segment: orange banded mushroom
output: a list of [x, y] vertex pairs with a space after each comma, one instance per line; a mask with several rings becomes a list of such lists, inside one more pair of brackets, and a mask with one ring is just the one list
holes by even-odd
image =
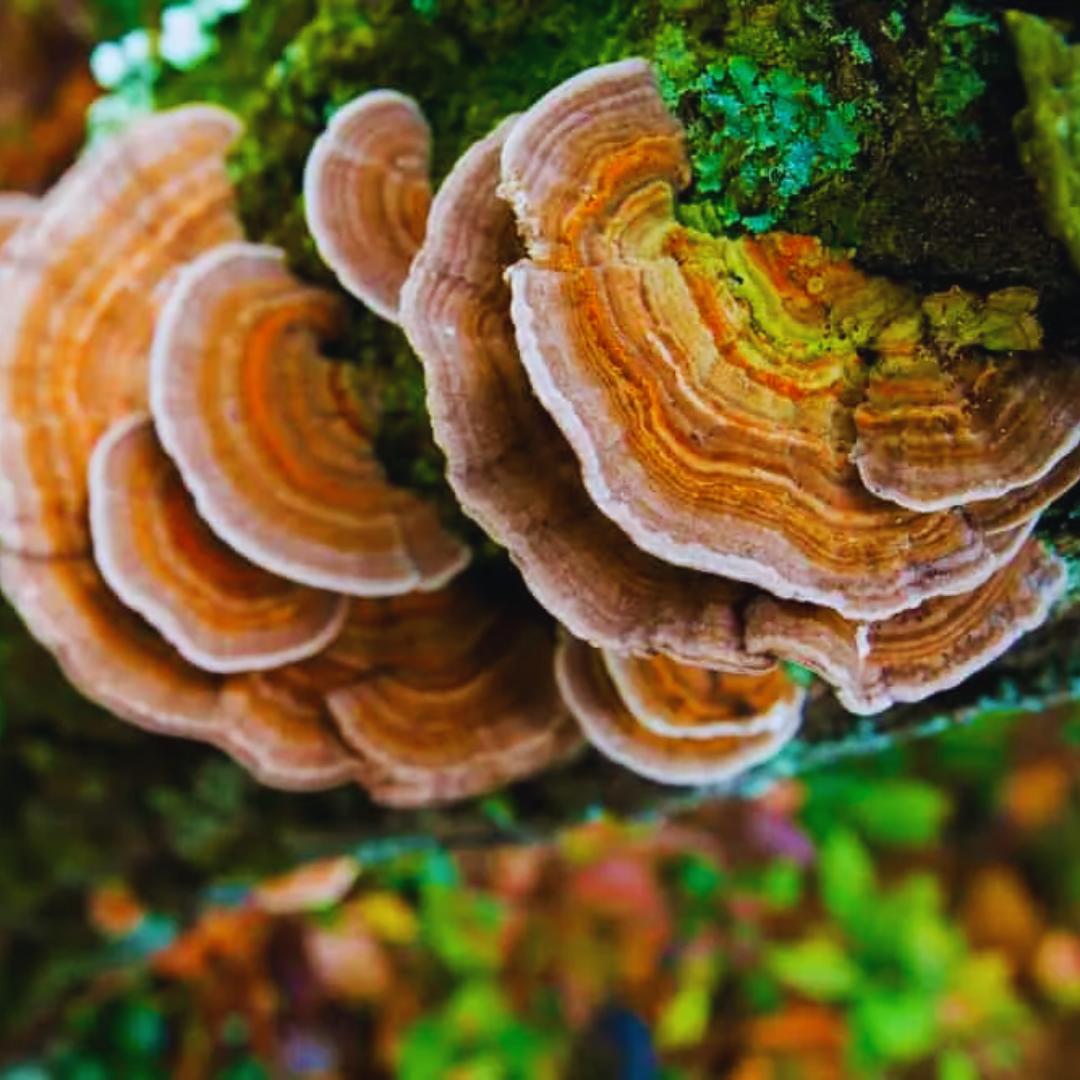
[[37, 212], [0, 251], [0, 470], [0, 542], [9, 550], [38, 555], [76, 555], [88, 550], [86, 469], [94, 442], [112, 422], [146, 406], [147, 359], [154, 321], [181, 264], [239, 233], [224, 158], [240, 127], [231, 114], [209, 106], [191, 106], [152, 116], [83, 157], [41, 201]]
[[1075, 485], [1080, 478], [1080, 448], [1065, 456], [1041, 479], [1029, 485], [1015, 489], [1006, 495], [991, 499], [969, 503], [965, 508], [965, 513], [976, 525], [989, 535], [997, 534], [1034, 520], [1040, 512]]
[[[908, 290], [867, 276], [811, 238], [776, 234], [735, 240], [707, 237], [676, 224], [674, 196], [690, 177], [681, 129], [664, 106], [648, 64], [632, 60], [586, 71], [553, 90], [516, 122], [502, 150], [502, 192], [513, 205], [530, 257], [511, 268], [512, 314], [521, 357], [537, 397], [556, 420], [579, 460], [590, 497], [639, 547], [666, 561], [760, 585], [779, 596], [823, 603], [852, 618], [885, 618], [934, 596], [960, 594], [983, 583], [1002, 562], [982, 531], [955, 508], [928, 514], [904, 509], [867, 491], [853, 459], [860, 438], [855, 408], [865, 398], [872, 373], [864, 356], [879, 354], [914, 370], [929, 331], [920, 299]], [[1026, 444], [1035, 461], [1008, 481], [1018, 487], [1049, 470], [1068, 444], [1057, 423], [1049, 439]], [[997, 418], [1012, 414], [1013, 395], [995, 396]], [[957, 492], [956, 503], [981, 496], [981, 490]]]
[[319, 352], [319, 338], [335, 331], [341, 310], [333, 295], [300, 284], [290, 275], [277, 249], [247, 244], [222, 245], [185, 268], [159, 322], [152, 351], [151, 406], [160, 441], [177, 465], [203, 519], [231, 547], [256, 564], [293, 581], [359, 596], [389, 595], [441, 587], [468, 563], [468, 548], [444, 530], [433, 507], [387, 481], [374, 452], [367, 407], [361, 399], [352, 366], [331, 361]]
[[938, 597], [880, 623], [857, 623], [823, 607], [761, 597], [750, 606], [746, 639], [751, 647], [776, 652], [815, 670], [835, 686], [841, 703], [852, 712], [872, 714], [896, 703], [917, 701], [956, 685], [1006, 651], [1018, 638], [1044, 621], [1052, 605], [1063, 595], [1067, 581], [1063, 562], [1029, 539], [1014, 559], [973, 592], [958, 597]]
[[223, 544], [202, 521], [173, 464], [160, 447], [148, 416], [138, 414], [116, 424], [98, 441], [91, 458], [89, 477], [91, 527], [96, 561], [106, 581], [121, 600], [144, 617], [190, 662], [207, 671], [226, 673], [275, 667], [310, 656], [325, 647], [340, 631], [348, 610], [347, 598], [292, 583], [251, 564]]
[[580, 745], [580, 736], [554, 685], [551, 632], [530, 618], [494, 610], [482, 596], [457, 584], [440, 592], [380, 600], [357, 600], [339, 637], [318, 656], [269, 671], [219, 676], [192, 667], [147, 623], [116, 599], [90, 558], [40, 558], [0, 555], [0, 586], [25, 619], [32, 634], [56, 657], [69, 680], [83, 695], [121, 717], [153, 732], [205, 741], [228, 752], [265, 784], [291, 790], [320, 789], [351, 781], [360, 783], [377, 802], [400, 806], [430, 805], [485, 792], [566, 758]]
[[401, 324], [425, 368], [428, 410], [436, 439], [446, 456], [449, 481], [463, 509], [507, 550], [538, 600], [577, 636], [603, 646], [631, 652], [665, 652], [681, 660], [734, 670], [764, 670], [767, 660], [745, 654], [735, 605], [748, 591], [742, 586], [661, 562], [640, 550], [592, 504], [582, 484], [578, 464], [556, 426], [534, 397], [518, 355], [509, 315], [510, 295], [502, 274], [520, 254], [513, 214], [496, 194], [500, 151], [512, 121], [506, 121], [465, 153], [443, 183], [432, 204], [426, 238], [402, 291]]
[[780, 671], [754, 677], [688, 669], [678, 672], [678, 665], [664, 659], [633, 661], [631, 670], [619, 669], [620, 681], [633, 690], [625, 699], [613, 679], [603, 653], [569, 636], [559, 643], [556, 661], [557, 681], [563, 697], [589, 741], [603, 754], [636, 773], [666, 784], [701, 784], [725, 782], [770, 757], [794, 736], [800, 723], [805, 692]]
[[1015, 353], [992, 358], [971, 353], [944, 360], [929, 350], [919, 350], [915, 356], [881, 362], [871, 373], [864, 402], [854, 411], [858, 437], [854, 455], [863, 483], [878, 496], [914, 510], [936, 511], [963, 503], [998, 498], [1043, 479], [1080, 444], [1080, 362], [1043, 353]]
[[802, 708], [803, 692], [779, 666], [764, 674], [738, 674], [679, 663], [664, 655], [650, 657], [630, 656], [603, 649], [602, 654], [607, 674], [627, 709], [646, 728], [658, 735], [670, 738], [707, 739], [718, 737], [744, 737], [785, 728]]
[[335, 273], [344, 288], [385, 319], [397, 322], [399, 292], [422, 239], [431, 196], [429, 176], [431, 132], [415, 101], [392, 90], [378, 90], [364, 94], [339, 110], [316, 142], [305, 169], [304, 192], [308, 225], [323, 259]]
[[254, 708], [232, 689], [243, 676], [226, 679], [203, 672], [188, 664], [151, 627], [114, 597], [89, 557], [40, 559], [15, 555], [0, 556], [0, 586], [27, 623], [29, 630], [56, 658], [69, 681], [87, 698], [122, 718], [156, 733], [194, 739], [216, 745], [242, 763], [258, 780], [272, 786], [296, 790], [319, 789], [339, 784], [356, 775], [355, 757], [343, 746], [325, 717]]
[[381, 773], [363, 779], [376, 801], [401, 807], [442, 803], [493, 790], [568, 757], [580, 744], [580, 736], [556, 688], [553, 667], [554, 642], [551, 628], [531, 617], [494, 609], [485, 599], [458, 585], [442, 591], [358, 604], [341, 643], [364, 663], [362, 677], [328, 695], [328, 703], [346, 742]]

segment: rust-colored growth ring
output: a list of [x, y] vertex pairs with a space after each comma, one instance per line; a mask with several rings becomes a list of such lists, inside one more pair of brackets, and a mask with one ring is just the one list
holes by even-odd
[[240, 235], [224, 160], [241, 127], [236, 117], [211, 106], [190, 106], [149, 116], [115, 138], [87, 152], [40, 202], [36, 211], [0, 251], [0, 469], [0, 541], [6, 549], [39, 556], [84, 554], [88, 547], [86, 466], [96, 440], [112, 422], [147, 407], [147, 360], [155, 319], [181, 265], [209, 248]]
[[973, 592], [957, 597], [938, 597], [880, 623], [856, 623], [826, 608], [762, 597], [753, 603], [748, 614], [747, 636], [749, 647], [776, 652], [816, 671], [836, 687], [839, 700], [850, 711], [862, 714], [878, 712], [897, 703], [918, 701], [957, 685], [1001, 655], [1023, 635], [1042, 624], [1067, 585], [1064, 563], [1035, 540], [1027, 540], [1009, 563]]
[[447, 477], [463, 509], [506, 549], [539, 602], [576, 636], [607, 648], [643, 653], [665, 652], [680, 660], [733, 670], [764, 670], [770, 662], [744, 652], [736, 607], [748, 591], [740, 585], [664, 563], [640, 550], [592, 504], [581, 481], [579, 465], [562, 435], [533, 394], [519, 356], [510, 319], [510, 294], [503, 272], [522, 254], [511, 209], [497, 194], [500, 152], [514, 121], [511, 117], [474, 145], [458, 161], [434, 197], [425, 240], [402, 291], [401, 323], [424, 367], [428, 410], [436, 440], [447, 458]]
[[366, 765], [359, 778], [376, 801], [397, 807], [440, 804], [491, 791], [564, 760], [580, 746], [580, 735], [558, 692], [554, 679], [552, 629], [544, 620], [494, 608], [487, 598], [457, 583], [440, 592], [358, 603], [338, 649], [357, 661], [357, 676], [328, 694], [327, 701], [344, 740]]

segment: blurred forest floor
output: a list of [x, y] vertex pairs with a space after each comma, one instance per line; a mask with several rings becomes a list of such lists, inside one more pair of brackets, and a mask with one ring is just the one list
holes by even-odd
[[1067, 1079], [1080, 1054], [1080, 722], [1077, 709], [1032, 715], [1003, 714], [864, 761], [784, 782], [757, 799], [714, 804], [664, 822], [625, 823], [603, 816], [546, 844], [446, 852], [438, 847], [337, 856], [272, 880], [222, 880], [200, 893], [198, 914], [187, 924], [152, 909], [125, 880], [103, 880], [85, 895], [86, 942], [80, 951], [38, 956], [18, 1008], [0, 1023], [4, 1080], [139, 1078], [456, 1078], [633, 1077], [816, 1080], [852, 1076]]

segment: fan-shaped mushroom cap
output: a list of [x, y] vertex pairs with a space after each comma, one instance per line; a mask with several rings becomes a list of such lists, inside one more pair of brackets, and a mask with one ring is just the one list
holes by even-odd
[[416, 102], [395, 91], [379, 90], [363, 94], [337, 112], [315, 144], [305, 169], [304, 192], [308, 224], [320, 253], [346, 289], [382, 317], [396, 322], [399, 292], [424, 235], [424, 227], [431, 199], [430, 170], [431, 132]]
[[1080, 362], [1039, 353], [1017, 353], [994, 358], [968, 353], [944, 362], [930, 350], [918, 350], [917, 354], [879, 363], [870, 374], [865, 401], [854, 411], [858, 437], [855, 454], [859, 472], [867, 488], [883, 498], [915, 510], [934, 511], [969, 502], [1005, 496], [1019, 488], [1037, 483], [1080, 444]]
[[384, 775], [362, 777], [375, 801], [401, 806], [430, 805], [489, 791], [567, 757], [580, 743], [580, 736], [559, 695], [553, 675], [553, 642], [550, 628], [532, 618], [493, 608], [484, 598], [456, 585], [440, 592], [357, 604], [340, 644], [363, 664], [362, 677], [328, 695], [329, 706], [347, 743]]
[[319, 789], [350, 782], [362, 782], [371, 770], [342, 742], [326, 706], [326, 693], [348, 679], [353, 671], [336, 656], [334, 644], [327, 651], [311, 659], [272, 670], [233, 675], [225, 682], [220, 696], [219, 711], [222, 725], [229, 731], [231, 743], [227, 748], [246, 765], [286, 753], [296, 782], [267, 779], [267, 765], [255, 774], [273, 786]]
[[116, 595], [153, 625], [188, 661], [205, 670], [224, 673], [277, 667], [315, 654], [339, 633], [348, 610], [348, 598], [289, 582], [251, 564], [223, 544], [202, 521], [173, 464], [161, 448], [148, 416], [140, 414], [118, 422], [100, 439], [91, 457], [89, 479], [91, 523], [95, 560]]
[[[648, 660], [634, 661], [633, 671], [620, 670], [620, 677], [633, 691], [625, 701], [612, 679], [602, 653], [569, 636], [559, 643], [556, 659], [557, 681], [563, 697], [587, 738], [602, 753], [628, 769], [665, 784], [695, 784], [723, 782], [770, 757], [793, 736], [800, 724], [804, 692], [779, 671], [760, 676], [761, 688], [750, 694], [746, 685], [756, 677], [686, 670], [675, 681], [672, 677], [678, 666], [665, 659], [658, 659], [655, 678], [647, 673]], [[705, 716], [711, 724], [723, 720], [722, 734], [683, 731], [681, 735], [665, 733], [694, 727]], [[659, 679], [671, 680], [672, 697], [654, 694]], [[749, 712], [752, 705], [767, 713], [771, 726], [763, 726], [760, 715]], [[736, 702], [746, 693], [745, 708]]]
[[0, 557], [0, 584], [6, 597], [19, 612], [33, 636], [54, 655], [69, 681], [86, 697], [124, 719], [160, 733], [214, 741], [217, 732], [216, 695], [220, 680], [189, 666], [149, 626], [115, 599], [89, 557], [39, 559], [7, 554]]
[[433, 508], [413, 494], [389, 485], [374, 452], [365, 408], [354, 385], [354, 369], [321, 356], [317, 339], [334, 331], [340, 308], [332, 295], [300, 284], [289, 274], [277, 249], [245, 244], [222, 245], [186, 267], [160, 319], [153, 346], [151, 399], [155, 423], [163, 446], [176, 463], [205, 521], [228, 545], [258, 565], [297, 582], [361, 596], [386, 595], [440, 587], [468, 563], [468, 548], [444, 530]]
[[[150, 731], [211, 743], [237, 759], [261, 782], [277, 787], [300, 790], [333, 786], [356, 776], [355, 759], [338, 738], [326, 715], [265, 706], [265, 702], [243, 691], [248, 676], [219, 677], [189, 665], [155, 630], [114, 596], [88, 557], [39, 559], [14, 555], [0, 556], [0, 587], [22, 616], [32, 634], [54, 655], [70, 682], [87, 698], [118, 716]], [[278, 673], [261, 673], [262, 687], [274, 686]]]
[[8, 549], [38, 555], [83, 553], [88, 548], [86, 469], [93, 444], [112, 421], [146, 407], [147, 357], [154, 321], [179, 266], [208, 248], [239, 235], [223, 159], [238, 131], [237, 119], [220, 109], [195, 105], [150, 117], [81, 159], [41, 202], [36, 216], [19, 229], [0, 253], [0, 470], [0, 540]]
[[0, 192], [0, 249], [15, 231], [35, 214], [39, 205], [38, 200], [29, 195], [13, 192]]
[[667, 738], [704, 739], [727, 736], [743, 738], [762, 732], [786, 728], [793, 718], [801, 713], [804, 693], [780, 666], [764, 674], [738, 674], [679, 663], [664, 655], [648, 657], [634, 656], [603, 650], [602, 655], [607, 672], [625, 706], [642, 725], [656, 734]]
[[747, 634], [749, 646], [775, 652], [814, 669], [836, 686], [840, 701], [852, 712], [872, 713], [899, 702], [917, 701], [956, 685], [1006, 651], [1020, 637], [1043, 622], [1054, 602], [1063, 594], [1067, 582], [1063, 562], [1029, 539], [1014, 558], [975, 591], [961, 596], [935, 598], [880, 623], [855, 623], [824, 607], [760, 598], [750, 605]]
[[968, 518], [988, 535], [998, 534], [1018, 527], [1035, 519], [1041, 511], [1074, 486], [1080, 478], [1080, 448], [1065, 456], [1040, 480], [995, 498], [970, 503], [964, 508]]
[[[519, 349], [534, 390], [572, 445], [593, 501], [642, 548], [667, 561], [761, 585], [778, 595], [823, 603], [853, 618], [885, 618], [935, 595], [961, 593], [983, 582], [999, 564], [981, 533], [956, 509], [927, 514], [902, 509], [867, 492], [852, 458], [858, 438], [854, 409], [866, 395], [868, 350], [884, 357], [916, 357], [929, 331], [919, 298], [908, 290], [865, 275], [811, 238], [779, 234], [735, 240], [713, 239], [675, 224], [674, 194], [689, 176], [681, 129], [664, 107], [648, 64], [634, 59], [585, 72], [552, 91], [516, 122], [502, 150], [502, 190], [513, 205], [531, 257], [510, 269], [513, 317]], [[1037, 448], [1043, 463], [1015, 477], [1015, 486], [1053, 464], [1056, 444]]]
[[502, 273], [521, 254], [514, 219], [509, 206], [496, 196], [500, 150], [513, 120], [506, 121], [465, 153], [443, 183], [431, 207], [426, 238], [402, 291], [400, 322], [425, 367], [428, 408], [436, 439], [447, 458], [448, 479], [464, 510], [507, 550], [538, 600], [578, 637], [622, 651], [665, 652], [683, 660], [732, 669], [763, 670], [768, 661], [745, 654], [734, 603], [747, 593], [741, 586], [661, 562], [640, 550], [592, 504], [582, 484], [579, 467], [563, 436], [533, 395], [519, 358], [509, 314], [510, 294]]

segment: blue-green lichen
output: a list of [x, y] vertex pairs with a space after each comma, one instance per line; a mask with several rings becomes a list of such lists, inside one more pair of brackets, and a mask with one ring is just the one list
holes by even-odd
[[696, 192], [708, 199], [692, 203], [685, 216], [689, 223], [716, 231], [739, 226], [758, 233], [774, 227], [794, 197], [831, 174], [850, 171], [858, 156], [867, 116], [857, 102], [834, 102], [827, 88], [782, 68], [764, 69], [747, 56], [734, 55], [712, 64], [677, 92], [669, 92], [669, 101], [677, 109], [688, 95], [693, 97], [697, 112], [688, 132], [696, 144], [695, 177]]
[[1023, 163], [1036, 181], [1049, 229], [1065, 243], [1076, 266], [1080, 269], [1080, 44], [1070, 45], [1063, 34], [1052, 24], [1035, 16], [1013, 12], [1007, 17], [1027, 93], [1027, 104], [1016, 118], [1015, 129]]
[[954, 124], [957, 134], [965, 138], [976, 138], [979, 133], [978, 126], [964, 116], [967, 110], [983, 94], [987, 87], [984, 65], [987, 46], [1000, 31], [998, 19], [984, 11], [979, 11], [964, 3], [956, 3], [948, 8], [937, 25], [936, 46], [939, 52], [939, 62], [925, 90], [930, 108]]

